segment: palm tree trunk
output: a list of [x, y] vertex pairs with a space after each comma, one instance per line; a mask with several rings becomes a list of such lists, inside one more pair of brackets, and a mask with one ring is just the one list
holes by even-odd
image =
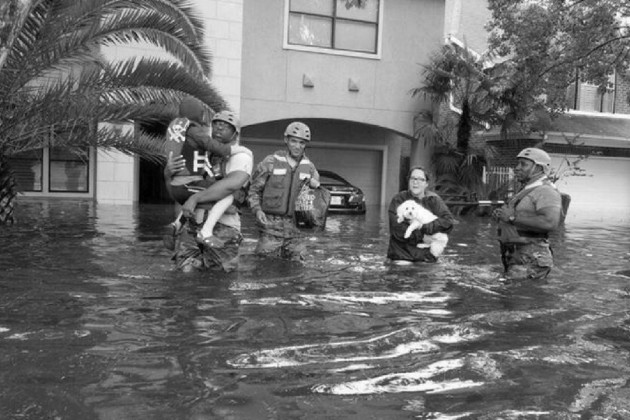
[[[2, 0], [0, 3], [0, 68], [2, 68], [10, 50], [14, 40], [26, 17], [32, 0]], [[14, 214], [17, 191], [15, 177], [9, 166], [7, 156], [0, 150], [0, 226], [5, 225], [11, 225], [15, 223], [15, 218]]]
[[11, 225], [15, 223], [14, 211], [15, 209], [15, 199], [17, 195], [17, 191], [15, 179], [5, 156], [0, 151], [0, 226], [5, 225]]

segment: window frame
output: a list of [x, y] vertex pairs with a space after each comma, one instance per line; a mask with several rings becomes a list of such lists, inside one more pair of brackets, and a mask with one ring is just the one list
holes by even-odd
[[[376, 52], [372, 53], [330, 48], [303, 45], [289, 44], [289, 37], [290, 11], [290, 4], [291, 0], [284, 0], [285, 9], [284, 13], [283, 44], [283, 49], [289, 50], [327, 54], [328, 55], [333, 55], [373, 59], [381, 59], [382, 53], [382, 33], [384, 18], [384, 2], [387, 0], [379, 0], [377, 26], [376, 34], [377, 38], [376, 43]], [[335, 28], [334, 24], [336, 19], [343, 20], [349, 20], [344, 18], [338, 18], [333, 15], [333, 24], [331, 36], [334, 35]], [[312, 16], [320, 16], [313, 13]]]
[[50, 159], [51, 155], [49, 146], [42, 147], [42, 166], [41, 191], [22, 191], [21, 194], [26, 197], [69, 198], [84, 198], [91, 199], [95, 197], [94, 193], [95, 189], [95, 173], [96, 152], [94, 147], [89, 147], [88, 156], [87, 167], [87, 191], [74, 191], [76, 192], [51, 190], [51, 170]]
[[[600, 92], [597, 85], [587, 82], [581, 81], [579, 70], [576, 69], [574, 81], [567, 87], [567, 98], [570, 100], [568, 112], [577, 112], [595, 114], [607, 114], [611, 115], [616, 114], [616, 104], [618, 89], [617, 76], [616, 72], [610, 75], [608, 85], [605, 92]], [[596, 101], [590, 105], [597, 109], [592, 110], [583, 108], [583, 98], [587, 90], [595, 91], [593, 97]], [[610, 110], [604, 111], [604, 102], [609, 101]], [[585, 101], [584, 103], [590, 103]]]

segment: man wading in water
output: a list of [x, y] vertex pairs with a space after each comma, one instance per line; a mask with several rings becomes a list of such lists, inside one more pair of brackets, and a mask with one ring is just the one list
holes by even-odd
[[505, 281], [536, 280], [546, 279], [553, 265], [553, 257], [548, 238], [549, 233], [558, 227], [561, 217], [561, 195], [547, 176], [551, 163], [551, 157], [544, 151], [537, 148], [526, 148], [519, 153], [514, 171], [515, 178], [523, 185], [522, 189], [509, 200], [507, 204], [493, 212], [493, 217], [499, 222], [498, 231], [502, 261], [505, 271]]

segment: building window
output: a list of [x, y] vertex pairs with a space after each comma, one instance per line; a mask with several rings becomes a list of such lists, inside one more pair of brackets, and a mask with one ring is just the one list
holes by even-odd
[[89, 170], [87, 150], [79, 154], [72, 153], [67, 150], [59, 148], [50, 148], [49, 168], [50, 172], [50, 192], [88, 192], [88, 176]]
[[25, 152], [11, 159], [11, 166], [20, 191], [27, 192], [42, 192], [43, 172], [43, 154], [41, 149], [39, 150]]
[[577, 81], [570, 85], [567, 91], [569, 102], [571, 109], [582, 111], [590, 112], [615, 113], [614, 103], [615, 99], [615, 76], [611, 74], [608, 84], [604, 90], [600, 89], [598, 86], [583, 82]]
[[90, 169], [91, 153], [87, 148], [77, 153], [61, 148], [46, 148], [38, 150], [26, 152], [11, 158], [11, 165], [18, 185], [18, 189], [28, 195], [45, 195], [50, 196], [55, 195], [79, 195], [84, 196], [89, 193]]
[[381, 16], [381, 0], [287, 0], [289, 3], [287, 44], [291, 46], [300, 46], [346, 52], [356, 52], [376, 55], [378, 51], [379, 23]]

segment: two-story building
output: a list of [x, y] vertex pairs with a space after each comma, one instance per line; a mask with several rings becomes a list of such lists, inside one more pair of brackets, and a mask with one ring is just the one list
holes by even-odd
[[[311, 127], [313, 138], [306, 152], [319, 168], [335, 171], [365, 191], [367, 205], [385, 205], [401, 187], [401, 178], [410, 163], [428, 165], [431, 149], [414, 137], [414, 115], [431, 105], [421, 97], [412, 97], [410, 90], [421, 85], [423, 64], [445, 42], [454, 42], [480, 52], [484, 52], [487, 36], [482, 26], [490, 17], [483, 0], [196, 0], [196, 6], [206, 22], [206, 41], [214, 56], [212, 82], [242, 119], [242, 143], [253, 150], [256, 163], [272, 151], [282, 147], [283, 130], [290, 121], [301, 120]], [[626, 85], [617, 80], [603, 97], [581, 83], [572, 89], [576, 109], [589, 111], [569, 113], [547, 130], [546, 146], [557, 162], [566, 154], [596, 150], [582, 165], [593, 176], [568, 181], [564, 187], [574, 197], [574, 205], [601, 203], [612, 194], [616, 204], [630, 208], [630, 168], [627, 94], [620, 92]], [[160, 168], [147, 162], [120, 154], [90, 150], [81, 158], [60, 150], [45, 149], [14, 163], [19, 180], [27, 195], [53, 197], [81, 197], [105, 203], [125, 204], [166, 200]], [[521, 137], [506, 141], [487, 134], [487, 139], [501, 149], [508, 165], [516, 150], [541, 139]], [[564, 138], [578, 136], [585, 143], [577, 149], [567, 149]], [[112, 57], [128, 55], [130, 50], [114, 49], [107, 52]], [[131, 55], [144, 53], [131, 49]]]
[[[301, 120], [311, 127], [313, 139], [306, 152], [319, 168], [335, 171], [364, 190], [368, 205], [383, 205], [398, 191], [401, 163], [408, 165], [408, 161], [427, 163], [428, 153], [423, 144], [414, 139], [414, 115], [427, 104], [421, 97], [412, 97], [409, 91], [420, 84], [422, 67], [429, 55], [443, 43], [445, 7], [444, 0], [276, 0], [199, 0], [195, 4], [207, 23], [206, 41], [214, 56], [212, 81], [233, 109], [240, 113], [242, 124], [242, 143], [251, 148], [257, 162], [269, 153], [281, 147], [284, 128], [292, 120]], [[160, 169], [148, 163], [116, 153], [89, 152], [84, 160], [54, 150], [45, 150], [37, 156], [26, 156], [23, 165], [16, 165], [18, 176], [29, 195], [90, 198], [109, 203], [131, 203], [135, 201], [154, 201], [162, 195]], [[107, 51], [112, 56], [129, 54], [121, 49]]]

